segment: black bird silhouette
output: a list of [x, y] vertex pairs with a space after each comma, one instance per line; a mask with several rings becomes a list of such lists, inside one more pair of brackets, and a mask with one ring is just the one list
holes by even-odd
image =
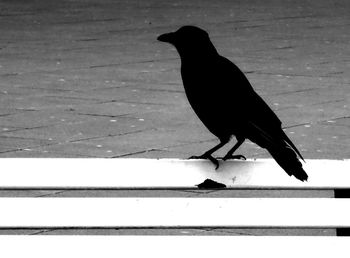
[[308, 177], [297, 156], [304, 160], [300, 153], [282, 129], [280, 120], [271, 109], [255, 91], [242, 71], [232, 62], [219, 54], [211, 41], [207, 32], [195, 26], [184, 26], [176, 31], [160, 35], [157, 40], [172, 44], [177, 50], [181, 59], [181, 74], [186, 95], [192, 108], [210, 132], [219, 138], [220, 143], [200, 156], [194, 156], [190, 158], [201, 158], [211, 160], [218, 169], [219, 164], [218, 160], [212, 157], [212, 153], [228, 143], [233, 135], [237, 138], [237, 142], [222, 159], [225, 160], [245, 157], [241, 155], [233, 155], [237, 148], [247, 139], [266, 149], [281, 167], [285, 170], [288, 175], [293, 175], [301, 181], [306, 181]]

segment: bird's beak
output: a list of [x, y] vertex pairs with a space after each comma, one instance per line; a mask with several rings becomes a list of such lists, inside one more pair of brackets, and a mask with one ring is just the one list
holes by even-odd
[[170, 43], [174, 43], [175, 37], [175, 33], [173, 32], [169, 32], [171, 33], [167, 33], [160, 35], [157, 39], [158, 41]]

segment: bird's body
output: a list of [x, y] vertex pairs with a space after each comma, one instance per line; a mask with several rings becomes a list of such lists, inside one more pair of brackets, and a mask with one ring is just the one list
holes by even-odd
[[218, 54], [208, 35], [205, 31], [193, 26], [185, 26], [175, 32], [161, 35], [158, 39], [173, 44], [177, 49], [181, 58], [181, 74], [186, 95], [194, 111], [209, 131], [219, 138], [221, 143], [199, 157], [208, 158], [214, 162], [216, 160], [210, 155], [227, 143], [233, 135], [239, 141], [223, 159], [233, 158], [233, 152], [247, 139], [268, 150], [278, 163], [289, 175], [293, 175], [303, 181], [307, 179], [307, 175], [296, 155], [302, 156], [291, 141], [285, 134], [281, 127], [281, 121], [271, 109], [255, 91], [244, 74], [236, 65], [226, 58]]
[[[189, 64], [188, 66], [195, 67], [194, 69], [187, 69], [186, 61], [182, 61], [181, 72], [184, 86], [187, 97], [192, 107], [197, 115], [210, 131], [220, 139], [230, 137], [233, 135], [238, 136], [244, 136], [246, 133], [247, 119], [253, 120], [260, 124], [264, 124], [262, 113], [266, 114], [269, 120], [268, 122], [281, 129], [281, 123], [279, 119], [253, 89], [244, 74], [231, 62], [225, 58], [219, 55], [211, 60], [210, 64], [203, 65], [204, 61], [193, 65]], [[216, 67], [224, 67], [220, 70]]]

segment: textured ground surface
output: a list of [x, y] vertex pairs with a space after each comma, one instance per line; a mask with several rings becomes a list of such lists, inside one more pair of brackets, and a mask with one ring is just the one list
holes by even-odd
[[[187, 24], [197, 25], [207, 30], [219, 52], [233, 61], [244, 71], [255, 88], [276, 112], [281, 119], [287, 133], [306, 158], [323, 158], [338, 159], [350, 157], [350, 2], [345, 0], [275, 1], [198, 1], [152, 1], [72, 0], [52, 1], [43, 0], [33, 1], [0, 1], [0, 157], [111, 157], [186, 158], [195, 154], [201, 154], [218, 141], [206, 130], [190, 108], [185, 97], [179, 72], [180, 61], [172, 46], [155, 41], [159, 34], [171, 31]], [[248, 157], [268, 157], [267, 152], [247, 141], [238, 152]]]
[[[208, 30], [220, 53], [234, 61], [247, 75], [254, 86], [281, 118], [288, 133], [306, 158], [346, 158], [350, 156], [350, 117], [350, 44], [350, 4], [346, 1], [268, 1], [96, 1], [17, 1], [0, 2], [0, 27], [2, 34], [0, 41], [0, 157], [177, 157], [182, 158], [201, 153], [217, 141], [202, 125], [190, 108], [184, 95], [179, 70], [179, 60], [177, 54], [171, 46], [156, 41], [156, 35], [176, 29], [185, 24], [195, 24]], [[266, 152], [247, 142], [240, 151], [250, 157], [267, 157]]]

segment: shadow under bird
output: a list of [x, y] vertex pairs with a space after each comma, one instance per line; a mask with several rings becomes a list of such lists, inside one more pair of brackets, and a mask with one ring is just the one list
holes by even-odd
[[200, 156], [192, 156], [191, 158], [209, 159], [218, 169], [219, 161], [211, 155], [229, 142], [233, 135], [237, 138], [237, 142], [222, 159], [224, 160], [245, 158], [241, 155], [233, 155], [237, 148], [247, 139], [266, 149], [289, 176], [293, 175], [299, 180], [306, 181], [308, 177], [297, 156], [304, 160], [302, 156], [295, 146], [282, 129], [282, 123], [273, 111], [255, 91], [244, 74], [236, 65], [226, 58], [218, 54], [206, 31], [194, 26], [184, 26], [176, 31], [160, 35], [157, 40], [172, 44], [179, 53], [181, 60], [181, 74], [186, 95], [194, 111], [211, 133], [218, 137], [220, 143]]

